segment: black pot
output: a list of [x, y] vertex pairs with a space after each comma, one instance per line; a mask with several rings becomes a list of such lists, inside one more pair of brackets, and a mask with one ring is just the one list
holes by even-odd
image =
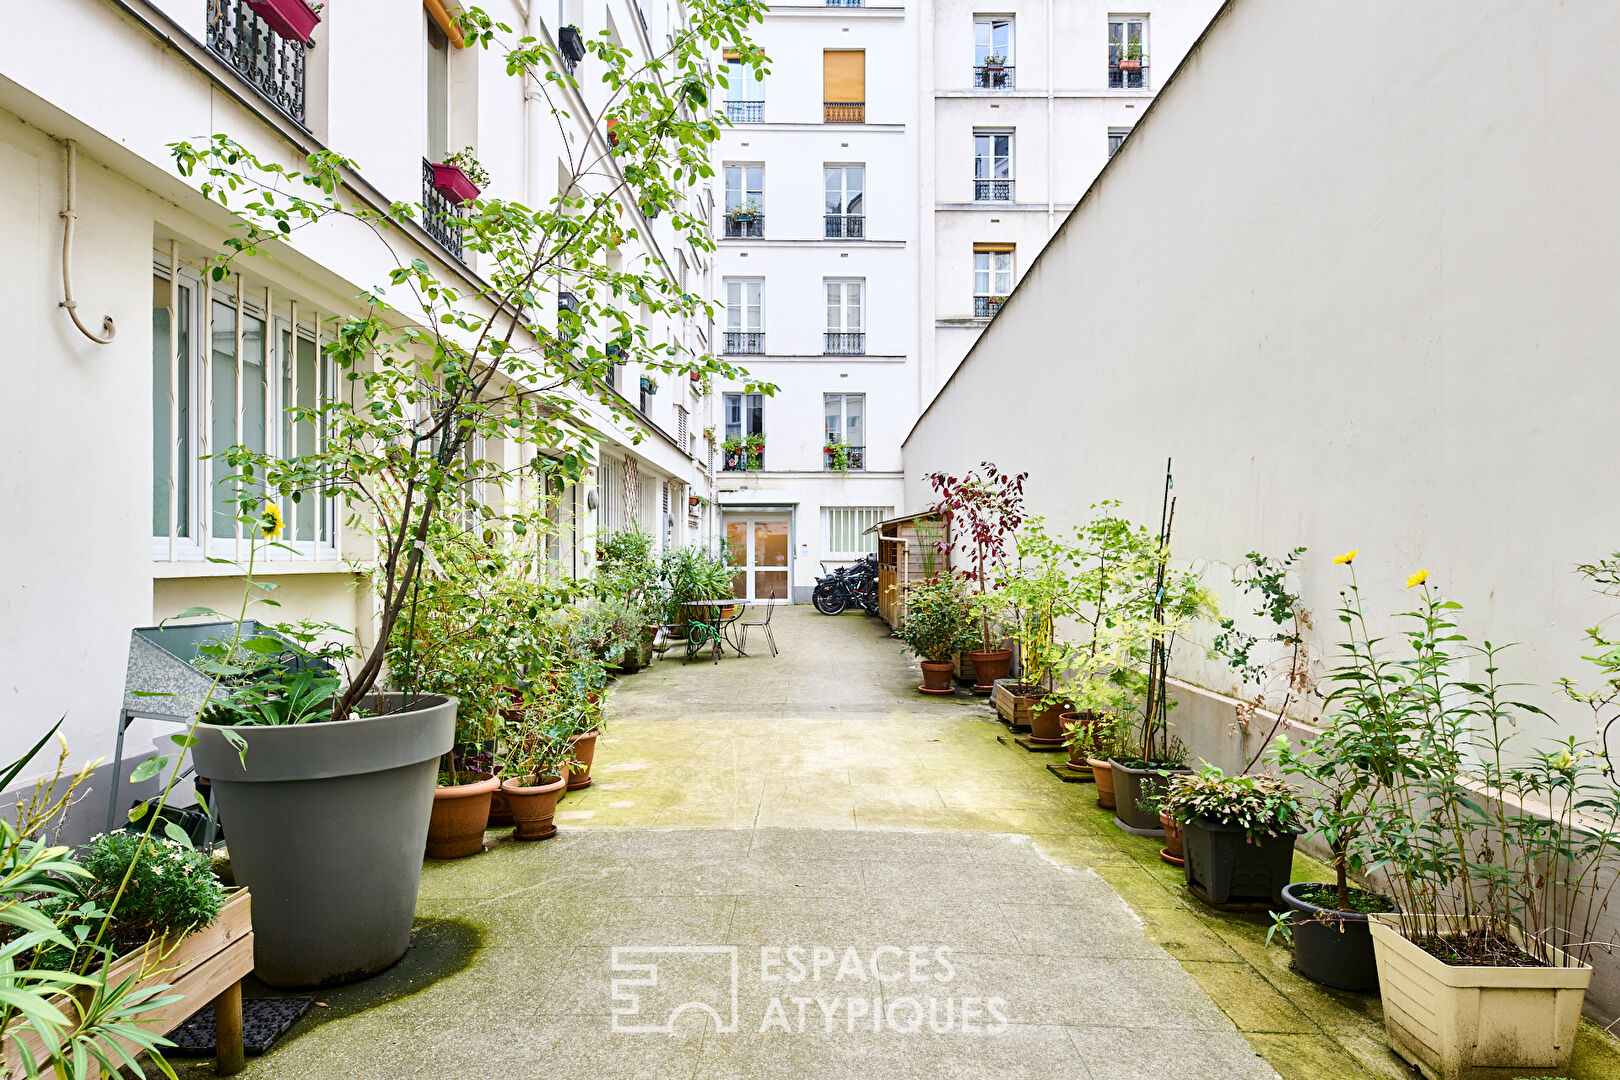
[[[1139, 768], [1123, 764], [1116, 759], [1110, 759], [1116, 800], [1116, 825], [1137, 835], [1152, 836], [1164, 836], [1164, 831], [1158, 817], [1158, 800], [1162, 796], [1171, 775], [1190, 773], [1185, 767], [1156, 766], [1148, 768]], [[1152, 801], [1152, 808], [1143, 809], [1142, 804], [1144, 800]]]
[[1282, 891], [1290, 881], [1296, 832], [1250, 841], [1242, 827], [1195, 818], [1184, 822], [1183, 837], [1186, 882], [1213, 904], [1268, 904], [1279, 907], [1283, 904]]
[[563, 26], [559, 32], [559, 51], [569, 60], [576, 63], [584, 59], [586, 53], [581, 34], [577, 28], [570, 26]]
[[1294, 946], [1294, 968], [1300, 974], [1322, 985], [1356, 992], [1377, 992], [1379, 983], [1367, 915], [1317, 906], [1295, 895], [1294, 890], [1309, 883], [1292, 883], [1281, 890], [1282, 901], [1296, 914], [1288, 922]]

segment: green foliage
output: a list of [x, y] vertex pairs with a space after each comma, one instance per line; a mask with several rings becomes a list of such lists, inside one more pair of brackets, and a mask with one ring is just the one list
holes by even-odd
[[980, 642], [971, 599], [965, 581], [959, 576], [946, 572], [912, 586], [905, 595], [906, 615], [897, 634], [921, 660], [941, 662], [950, 661], [955, 653], [973, 649]]
[[94, 836], [80, 858], [92, 881], [85, 891], [88, 896], [108, 903], [128, 876], [115, 919], [119, 939], [129, 941], [202, 927], [216, 921], [224, 901], [224, 890], [212, 872], [209, 856], [173, 841], [127, 832], [112, 832]]
[[575, 762], [574, 747], [569, 739], [570, 725], [559, 718], [556, 703], [543, 696], [527, 702], [511, 716], [503, 727], [500, 759], [507, 777], [522, 780], [564, 775]]
[[665, 552], [660, 563], [660, 576], [664, 606], [662, 621], [669, 624], [679, 623], [687, 619], [691, 612], [682, 605], [695, 601], [725, 599], [733, 596], [736, 568], [731, 563], [724, 543], [718, 550], [712, 551], [695, 545], [670, 549]]
[[1296, 831], [1300, 816], [1298, 796], [1286, 783], [1272, 776], [1249, 774], [1227, 776], [1216, 766], [1206, 764], [1200, 772], [1170, 776], [1164, 799], [1164, 807], [1181, 822], [1200, 819], [1243, 829], [1251, 843], [1263, 837], [1274, 837]]
[[846, 473], [850, 467], [849, 446], [841, 441], [835, 440], [825, 444], [823, 448], [824, 457], [832, 470], [839, 473]]
[[1070, 724], [1065, 732], [1065, 746], [1089, 759], [1105, 761], [1114, 758], [1125, 760], [1138, 757], [1140, 752], [1135, 742], [1135, 719], [1123, 711], [1097, 713], [1092, 721]]
[[462, 150], [449, 153], [440, 164], [458, 167], [471, 183], [481, 188], [489, 184], [489, 175], [477, 159], [475, 148], [469, 145]]
[[1253, 714], [1265, 708], [1277, 717], [1245, 766], [1245, 773], [1259, 761], [1276, 734], [1291, 704], [1314, 693], [1315, 682], [1311, 672], [1311, 657], [1304, 638], [1304, 630], [1313, 624], [1300, 595], [1289, 587], [1288, 576], [1307, 549], [1298, 546], [1280, 559], [1253, 552], [1246, 554], [1247, 562], [1233, 574], [1236, 587], [1260, 599], [1253, 615], [1270, 623], [1273, 628], [1264, 639], [1266, 651], [1276, 654], [1270, 658], [1255, 656], [1263, 640], [1237, 626], [1234, 618], [1222, 618], [1212, 651], [1225, 658], [1232, 670], [1244, 681], [1259, 684], [1257, 693], [1237, 708], [1238, 728], [1247, 733]]
[[760, 434], [752, 434], [747, 436], [727, 438], [721, 444], [722, 451], [733, 461], [730, 468], [746, 471], [756, 471], [762, 468], [762, 457], [764, 446], [764, 436]]
[[[1559, 680], [1560, 691], [1570, 700], [1587, 707], [1591, 714], [1595, 743], [1603, 759], [1605, 776], [1613, 782], [1615, 770], [1609, 746], [1610, 731], [1620, 716], [1620, 638], [1600, 622], [1586, 630], [1588, 645], [1593, 651], [1582, 657], [1595, 671], [1596, 683], [1583, 690], [1580, 681], [1569, 677]], [[1620, 594], [1620, 551], [1604, 559], [1578, 567], [1577, 571], [1601, 594], [1612, 597]]]
[[193, 666], [217, 678], [219, 684], [201, 711], [201, 722], [221, 726], [252, 726], [299, 724], [333, 719], [332, 706], [341, 686], [340, 672], [353, 653], [352, 647], [331, 637], [346, 633], [334, 625], [308, 621], [276, 625], [244, 638], [238, 628], [231, 638], [202, 643]]

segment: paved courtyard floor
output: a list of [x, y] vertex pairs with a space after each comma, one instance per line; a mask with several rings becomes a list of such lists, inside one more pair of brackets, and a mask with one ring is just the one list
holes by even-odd
[[[1319, 1080], [1414, 1077], [1384, 1046], [1377, 997], [1329, 992], [1292, 974], [1286, 948], [1264, 945], [1265, 918], [1215, 913], [1190, 896], [1151, 842], [1115, 830], [1087, 784], [1063, 784], [1044, 769], [1053, 758], [1007, 746], [983, 699], [928, 699], [914, 692], [919, 672], [875, 618], [823, 618], [806, 607], [776, 611], [777, 659], [756, 635], [748, 658], [683, 663], [675, 654], [621, 683], [597, 755], [596, 784], [563, 800], [556, 839], [525, 845], [493, 831], [481, 856], [425, 865], [413, 948], [395, 969], [362, 984], [317, 994], [319, 1003], [269, 1055], [249, 1061], [247, 1078], [438, 1078], [869, 1080], [924, 1078]], [[1574, 1076], [1620, 1078], [1620, 1054], [1589, 1025], [1583, 1030]], [[1324, 868], [1301, 856], [1295, 876], [1319, 876]]]

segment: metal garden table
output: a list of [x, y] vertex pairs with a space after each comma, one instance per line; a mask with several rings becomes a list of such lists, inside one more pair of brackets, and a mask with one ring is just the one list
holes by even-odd
[[[688, 661], [706, 645], [712, 645], [713, 659], [717, 664], [723, 652], [723, 645], [730, 645], [739, 656], [747, 656], [728, 631], [750, 603], [744, 598], [722, 599], [684, 602], [683, 607], [694, 609], [695, 618], [689, 617], [687, 651]], [[726, 608], [733, 609], [729, 617], [723, 614]]]

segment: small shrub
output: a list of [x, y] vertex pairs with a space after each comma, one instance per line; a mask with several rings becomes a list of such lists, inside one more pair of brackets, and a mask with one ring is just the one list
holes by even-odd
[[1251, 841], [1295, 831], [1300, 817], [1298, 797], [1292, 788], [1275, 777], [1252, 774], [1226, 776], [1218, 767], [1207, 765], [1198, 773], [1171, 777], [1163, 804], [1177, 819], [1184, 822], [1197, 818], [1243, 829]]
[[121, 941], [137, 943], [152, 935], [181, 932], [211, 924], [218, 916], [224, 901], [224, 889], [213, 874], [209, 856], [169, 840], [154, 836], [143, 839], [135, 833], [115, 832], [97, 835], [88, 844], [81, 862], [93, 880], [85, 886], [94, 898], [110, 904], [133, 860], [134, 870], [116, 908], [116, 932]]

